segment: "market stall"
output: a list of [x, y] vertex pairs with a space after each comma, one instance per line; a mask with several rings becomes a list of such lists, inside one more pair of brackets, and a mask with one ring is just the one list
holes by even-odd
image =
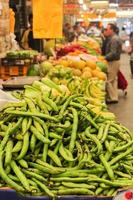
[[[18, 90], [17, 86], [12, 88], [10, 84], [3, 82], [3, 87], [7, 86], [14, 91], [6, 93], [0, 90], [0, 178], [0, 199], [4, 200], [39, 199], [45, 200], [58, 198], [64, 200], [76, 199], [87, 200], [112, 200], [120, 191], [124, 191], [121, 198], [132, 199], [133, 175], [133, 136], [132, 132], [122, 124], [118, 122], [115, 115], [109, 111], [106, 102], [106, 95], [105, 86], [107, 78], [106, 72], [107, 72], [108, 63], [101, 54], [99, 41], [86, 36], [81, 36], [78, 41], [67, 44], [56, 44], [55, 55], [54, 57], [47, 59], [41, 55], [34, 51], [11, 51], [6, 53], [6, 58], [2, 59], [2, 67], [0, 69], [1, 78], [6, 79], [8, 74], [9, 77], [29, 75], [29, 77], [21, 77], [28, 81], [33, 74], [36, 80], [22, 83], [22, 79], [19, 79], [22, 90]], [[44, 31], [37, 31], [40, 29], [35, 27], [37, 37], [44, 35]], [[19, 72], [22, 66], [22, 74]], [[62, 31], [59, 30], [58, 35]], [[14, 78], [14, 86], [16, 80]]]

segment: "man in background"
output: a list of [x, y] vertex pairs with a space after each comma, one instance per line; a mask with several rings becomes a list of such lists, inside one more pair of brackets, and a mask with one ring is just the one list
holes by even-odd
[[107, 103], [118, 103], [118, 86], [117, 77], [120, 66], [120, 57], [122, 50], [122, 42], [117, 33], [117, 26], [114, 24], [110, 23], [107, 25], [106, 34], [109, 39], [107, 43], [105, 53], [105, 57], [109, 64], [108, 68], [107, 81]]
[[40, 39], [35, 39], [33, 36], [33, 16], [31, 13], [29, 16], [29, 23], [30, 25], [28, 29], [24, 31], [21, 42], [21, 46], [23, 49], [28, 50], [32, 49], [33, 50], [37, 50], [38, 52], [42, 52], [43, 50], [43, 41]]

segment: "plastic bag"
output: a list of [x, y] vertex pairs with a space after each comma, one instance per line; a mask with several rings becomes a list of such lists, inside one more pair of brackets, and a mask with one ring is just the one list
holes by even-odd
[[20, 101], [12, 96], [12, 95], [1, 90], [0, 91], [0, 110], [8, 103], [15, 102], [13, 103], [17, 102], [16, 103]]

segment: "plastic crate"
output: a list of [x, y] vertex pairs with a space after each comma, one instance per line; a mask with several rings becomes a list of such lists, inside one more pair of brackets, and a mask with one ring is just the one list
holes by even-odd
[[16, 76], [14, 77], [19, 76], [25, 76], [26, 75], [28, 70], [28, 66], [27, 65], [24, 65], [20, 66], [0, 66], [0, 78], [4, 80], [6, 80], [10, 78], [11, 77], [13, 77]]

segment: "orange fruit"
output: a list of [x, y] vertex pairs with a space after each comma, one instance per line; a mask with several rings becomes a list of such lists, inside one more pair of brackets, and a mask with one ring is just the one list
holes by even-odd
[[96, 69], [96, 65], [97, 66], [95, 61], [91, 60], [87, 60], [89, 61], [86, 61], [86, 66], [91, 68], [92, 69]]
[[83, 72], [89, 71], [90, 73], [92, 71], [90, 67], [85, 67], [83, 70]]
[[103, 72], [99, 72], [97, 75], [97, 77], [101, 80], [106, 80], [107, 78], [106, 74]]
[[85, 78], [91, 78], [92, 76], [91, 72], [87, 71], [85, 71], [84, 73], [83, 71], [82, 77]]

